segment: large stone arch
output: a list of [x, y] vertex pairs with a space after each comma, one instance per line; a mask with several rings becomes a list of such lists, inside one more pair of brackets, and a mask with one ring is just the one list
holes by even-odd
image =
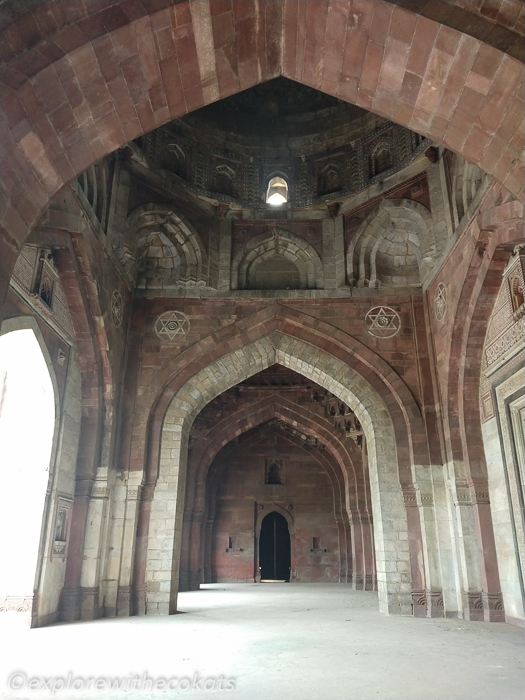
[[[147, 3], [136, 12], [112, 12], [113, 8], [85, 10], [27, 41], [24, 16], [9, 29], [11, 40], [4, 56], [2, 105], [5, 117], [2, 121], [4, 204], [1, 222], [2, 300], [4, 296], [17, 253], [51, 196], [92, 164], [129, 141], [166, 122], [216, 100], [281, 75], [319, 89], [387, 117], [450, 148], [494, 176], [513, 193], [523, 196], [522, 63], [468, 35], [381, 0], [363, 4], [285, 0], [270, 3], [242, 0], [227, 10], [234, 31], [224, 33], [224, 5], [206, 0], [197, 4], [184, 0], [159, 9], [156, 3]], [[162, 30], [166, 41], [155, 41]]]
[[[289, 442], [311, 454], [324, 469], [332, 487], [334, 499], [334, 515], [339, 537], [339, 573], [341, 582], [358, 581], [352, 577], [352, 553], [349, 549], [353, 543], [362, 540], [362, 534], [350, 537], [350, 523], [348, 515], [342, 506], [341, 499], [345, 497], [340, 488], [338, 469], [339, 465], [331, 457], [309, 446], [297, 436], [288, 433], [284, 436]], [[212, 567], [211, 563], [213, 544], [213, 525], [215, 520], [217, 500], [207, 501], [203, 525], [203, 546], [201, 550], [201, 559], [199, 563], [204, 574], [204, 582], [209, 582], [211, 578]], [[219, 486], [226, 464], [223, 456], [218, 463], [214, 461], [208, 472], [208, 491], [214, 494]], [[359, 580], [363, 586], [368, 572], [370, 584], [374, 585], [372, 565], [366, 572], [364, 559], [358, 547], [358, 559], [356, 567]], [[262, 424], [262, 436], [270, 430]], [[284, 514], [285, 509], [274, 503], [278, 510]], [[293, 519], [288, 511], [289, 524], [293, 525]], [[257, 527], [260, 527], [261, 518], [257, 517]], [[369, 551], [369, 557], [373, 564], [373, 557]], [[260, 535], [257, 529], [256, 536]]]
[[[323, 347], [332, 355], [345, 363], [367, 379], [382, 398], [391, 415], [398, 444], [403, 446], [398, 455], [399, 477], [403, 487], [409, 490], [413, 487], [413, 465], [429, 465], [429, 457], [425, 430], [420, 409], [410, 390], [401, 377], [378, 354], [355, 338], [334, 326], [280, 303], [275, 303], [248, 317], [224, 328], [196, 343], [181, 354], [168, 362], [158, 370], [158, 384], [147, 388], [137, 404], [137, 410], [150, 413], [148, 423], [140, 422], [133, 425], [133, 434], [129, 435], [127, 449], [131, 453], [144, 454], [139, 469], [145, 471], [146, 484], [154, 483], [158, 472], [160, 432], [165, 413], [173, 396], [190, 377], [208, 364], [219, 359], [232, 348], [238, 348], [275, 330], [301, 339], [315, 347]], [[163, 387], [159, 392], [157, 386]]]
[[78, 419], [79, 424], [78, 449], [74, 473], [75, 485], [64, 587], [60, 596], [60, 618], [67, 621], [98, 616], [99, 583], [104, 564], [101, 552], [103, 529], [106, 525], [104, 514], [109, 511], [108, 486], [111, 479], [110, 468], [114, 439], [114, 403], [115, 399], [113, 370], [108, 353], [107, 320], [109, 309], [104, 309], [90, 264], [90, 253], [81, 234], [83, 224], [59, 210], [53, 210], [53, 228], [42, 225], [34, 229], [30, 239], [33, 244], [54, 246], [54, 260], [70, 314], [74, 332], [74, 355], [80, 371], [78, 383], [80, 390], [81, 414]]
[[313, 353], [311, 344], [274, 330], [261, 338], [225, 354], [190, 377], [172, 397], [162, 423], [161, 452], [158, 477], [151, 505], [146, 568], [146, 611], [151, 614], [176, 612], [183, 506], [186, 478], [186, 457], [189, 430], [197, 413], [216, 396], [239, 382], [277, 362], [308, 377], [331, 392], [353, 408], [362, 424], [369, 448], [369, 469], [375, 530], [376, 554], [380, 608], [385, 613], [411, 614], [412, 608], [412, 580], [408, 538], [407, 517], [399, 482], [395, 433], [387, 407], [369, 382], [337, 358], [318, 348]]
[[119, 588], [124, 591], [121, 608], [123, 612], [130, 609], [130, 591], [135, 599], [134, 610], [140, 614], [144, 609], [146, 559], [151, 501], [158, 476], [162, 427], [165, 415], [172, 398], [188, 380], [203, 368], [218, 361], [233, 349], [242, 349], [244, 345], [263, 338], [274, 330], [301, 339], [313, 348], [320, 347], [364, 377], [381, 397], [391, 416], [397, 443], [397, 467], [409, 518], [412, 574], [415, 589], [420, 590], [425, 587], [424, 558], [420, 516], [414, 482], [418, 469], [427, 469], [429, 462], [428, 443], [420, 409], [411, 392], [400, 376], [372, 350], [353, 337], [331, 325], [280, 303], [275, 303], [252, 315], [227, 326], [196, 343], [158, 369], [156, 384], [149, 386], [137, 400], [134, 415], [148, 415], [148, 421], [133, 419], [126, 428], [121, 453], [122, 459], [129, 459], [130, 469], [127, 487], [127, 499], [129, 516], [126, 536], [129, 548], [135, 542], [134, 555], [122, 567]]
[[447, 423], [448, 431], [446, 443], [450, 481], [456, 502], [461, 501], [472, 508], [459, 508], [457, 514], [457, 548], [464, 579], [463, 587], [466, 592], [464, 603], [465, 616], [476, 619], [476, 611], [471, 609], [475, 600], [481, 598], [481, 609], [485, 609], [485, 619], [500, 620], [504, 615], [501, 603], [501, 590], [489, 495], [488, 473], [483, 441], [479, 400], [482, 360], [485, 337], [501, 283], [502, 274], [514, 246], [523, 240], [523, 206], [516, 200], [487, 208], [478, 217], [478, 233], [455, 311], [448, 370]]

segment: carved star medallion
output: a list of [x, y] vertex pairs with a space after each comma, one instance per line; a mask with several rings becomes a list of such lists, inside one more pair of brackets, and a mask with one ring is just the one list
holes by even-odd
[[368, 311], [365, 317], [366, 328], [369, 334], [378, 338], [386, 338], [395, 336], [399, 331], [401, 327], [401, 321], [398, 313], [392, 308], [384, 306], [374, 307]]
[[187, 316], [181, 312], [177, 311], [170, 311], [163, 314], [158, 317], [155, 326], [155, 333], [160, 339], [166, 342], [173, 342], [188, 334], [190, 327], [190, 322]]

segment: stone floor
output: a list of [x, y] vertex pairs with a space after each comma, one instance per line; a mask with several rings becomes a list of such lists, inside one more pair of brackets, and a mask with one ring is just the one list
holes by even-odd
[[[0, 698], [104, 698], [149, 699], [182, 697], [207, 698], [222, 696], [239, 700], [511, 700], [522, 700], [525, 696], [525, 629], [503, 624], [471, 623], [460, 620], [387, 617], [377, 611], [376, 593], [357, 592], [341, 584], [285, 584], [206, 585], [202, 591], [180, 594], [179, 607], [184, 614], [162, 618], [128, 618], [62, 625], [32, 630], [10, 625], [8, 640], [1, 657]], [[151, 690], [151, 680], [167, 679], [173, 687], [184, 678], [180, 688]], [[99, 690], [72, 690], [81, 684], [90, 689], [88, 678], [100, 680]], [[25, 686], [18, 692], [3, 685], [11, 675], [11, 683]], [[126, 683], [120, 691], [108, 689], [107, 682]], [[28, 688], [29, 680], [33, 680], [40, 688]], [[234, 690], [227, 690], [233, 678]], [[201, 690], [206, 681], [209, 689]]]

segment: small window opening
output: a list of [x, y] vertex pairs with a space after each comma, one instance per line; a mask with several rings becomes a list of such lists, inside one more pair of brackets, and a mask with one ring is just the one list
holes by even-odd
[[266, 199], [266, 203], [276, 206], [286, 203], [288, 200], [288, 186], [286, 181], [280, 177], [274, 177], [269, 181]]
[[266, 478], [266, 484], [270, 484], [277, 485], [282, 484], [282, 463], [279, 459], [268, 463], [267, 467]]
[[312, 541], [313, 543], [313, 550], [320, 549], [320, 538], [318, 537], [313, 537]]

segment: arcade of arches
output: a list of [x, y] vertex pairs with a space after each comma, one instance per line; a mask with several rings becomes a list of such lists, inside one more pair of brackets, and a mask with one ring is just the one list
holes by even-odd
[[[518, 0], [467, 3], [443, 0], [435, 17], [429, 3], [385, 1], [185, 0], [80, 2], [76, 0], [6, 0], [0, 4], [2, 105], [1, 333], [32, 332], [47, 364], [54, 395], [54, 434], [34, 541], [40, 541], [32, 589], [2, 589], [1, 610], [30, 610], [33, 626], [103, 617], [176, 613], [178, 591], [196, 590], [203, 583], [271, 580], [345, 584], [350, 589], [376, 591], [382, 613], [525, 624], [524, 562], [525, 364], [523, 185], [523, 4]], [[267, 203], [269, 182], [281, 181], [282, 204]]]

